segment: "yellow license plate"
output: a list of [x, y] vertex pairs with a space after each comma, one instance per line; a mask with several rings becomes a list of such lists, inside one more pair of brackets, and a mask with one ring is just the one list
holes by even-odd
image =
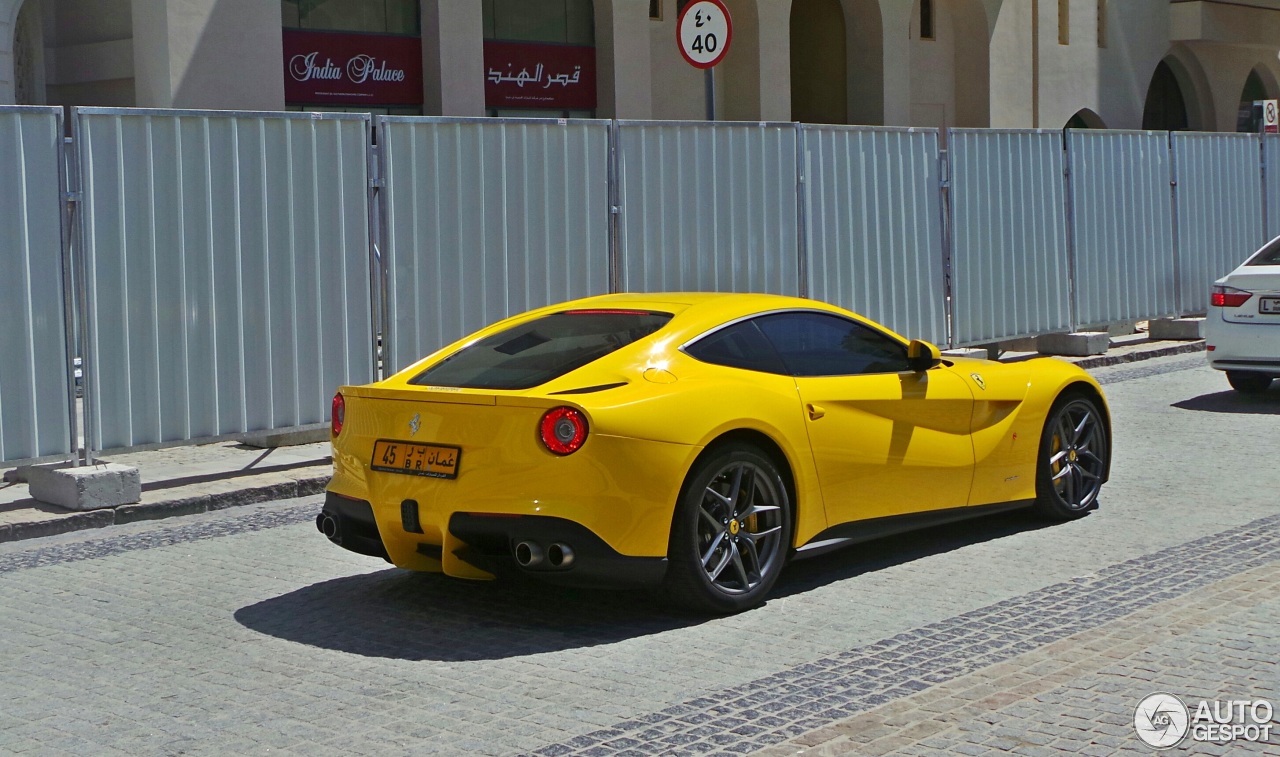
[[455, 479], [457, 475], [461, 451], [459, 447], [447, 445], [414, 443], [394, 440], [379, 440], [375, 442], [371, 464], [373, 470], [437, 478]]

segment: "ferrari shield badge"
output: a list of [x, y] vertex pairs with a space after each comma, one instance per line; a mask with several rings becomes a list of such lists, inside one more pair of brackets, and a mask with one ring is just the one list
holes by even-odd
[[985, 383], [981, 375], [977, 373], [971, 373], [971, 377], [978, 386], [985, 391]]

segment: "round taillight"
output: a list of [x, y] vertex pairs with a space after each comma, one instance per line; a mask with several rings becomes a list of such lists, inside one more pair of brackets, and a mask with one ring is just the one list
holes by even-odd
[[586, 417], [581, 411], [570, 407], [558, 407], [544, 414], [539, 425], [541, 441], [550, 451], [558, 455], [568, 455], [578, 450], [586, 440], [588, 432]]
[[332, 401], [331, 422], [331, 435], [336, 438], [341, 432], [345, 418], [345, 401], [343, 396], [340, 392], [335, 394]]

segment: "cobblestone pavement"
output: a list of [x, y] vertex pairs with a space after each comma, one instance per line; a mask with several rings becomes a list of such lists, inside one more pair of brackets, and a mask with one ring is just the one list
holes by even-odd
[[[0, 754], [731, 754], [1150, 753], [1132, 733], [1134, 707], [1156, 690], [1194, 699], [1267, 699], [1280, 706], [1280, 508], [1277, 504], [1280, 391], [1263, 398], [1239, 398], [1195, 355], [1100, 370], [1114, 408], [1116, 458], [1100, 510], [1076, 522], [1048, 527], [1020, 513], [897, 537], [792, 565], [764, 608], [711, 621], [668, 613], [641, 594], [574, 591], [532, 585], [467, 583], [397, 570], [328, 545], [311, 524], [319, 499], [309, 498], [0, 545]], [[1280, 744], [1184, 744], [1170, 753], [1278, 754]]]

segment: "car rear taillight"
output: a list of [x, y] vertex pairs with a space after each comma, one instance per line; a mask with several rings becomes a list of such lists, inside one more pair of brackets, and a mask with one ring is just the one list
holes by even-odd
[[345, 418], [345, 401], [343, 396], [340, 392], [335, 394], [332, 401], [331, 422], [331, 435], [336, 438], [341, 432]]
[[586, 417], [581, 411], [570, 407], [559, 407], [551, 410], [543, 415], [539, 425], [540, 439], [547, 449], [558, 455], [568, 455], [578, 450], [586, 440], [588, 432]]
[[1211, 291], [1211, 305], [1215, 307], [1230, 307], [1234, 308], [1242, 306], [1252, 297], [1252, 293], [1247, 291], [1225, 286], [1214, 286]]

